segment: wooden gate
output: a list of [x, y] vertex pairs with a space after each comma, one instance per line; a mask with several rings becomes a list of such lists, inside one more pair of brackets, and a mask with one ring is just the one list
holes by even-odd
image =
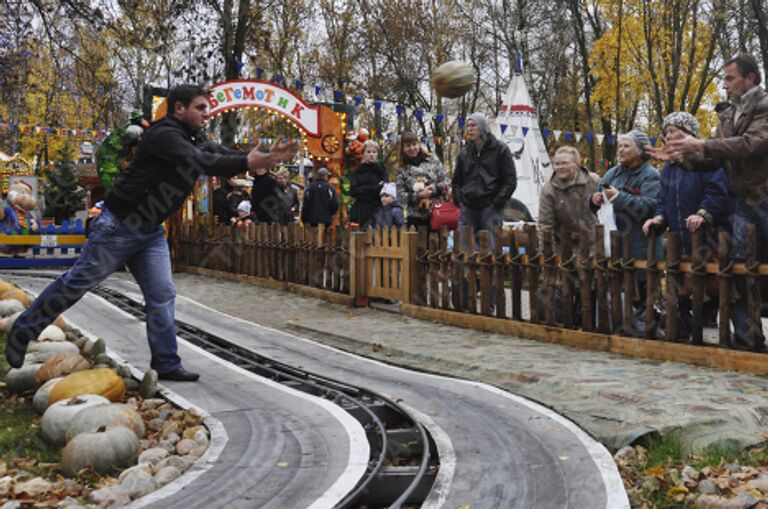
[[364, 305], [368, 297], [392, 299], [408, 304], [413, 302], [418, 286], [418, 278], [416, 262], [417, 254], [417, 232], [404, 229], [396, 229], [378, 228], [374, 230], [369, 228], [367, 232], [352, 232], [350, 244], [351, 276], [350, 286], [358, 305]]

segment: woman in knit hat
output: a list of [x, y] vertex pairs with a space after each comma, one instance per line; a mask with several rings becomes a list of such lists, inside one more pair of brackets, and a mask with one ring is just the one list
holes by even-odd
[[[691, 233], [703, 228], [707, 234], [710, 245], [714, 248], [714, 238], [712, 234], [717, 227], [727, 227], [732, 210], [732, 201], [724, 170], [720, 169], [710, 172], [687, 171], [676, 161], [668, 161], [661, 171], [660, 194], [654, 217], [647, 220], [643, 226], [643, 232], [647, 235], [652, 228], [665, 228], [680, 235], [680, 251], [682, 259], [690, 259], [691, 251]], [[677, 139], [686, 134], [699, 138], [699, 121], [691, 114], [686, 112], [673, 112], [663, 119], [662, 131], [667, 141]], [[687, 340], [691, 332], [691, 301], [689, 295], [681, 295], [678, 300], [678, 338]], [[716, 307], [712, 309], [713, 300], [709, 300], [709, 313], [716, 312]]]
[[[640, 130], [633, 130], [618, 137], [618, 164], [609, 170], [600, 181], [589, 203], [591, 210], [597, 212], [604, 200], [608, 200], [613, 206], [617, 228], [622, 235], [629, 235], [630, 243], [630, 256], [636, 260], [645, 260], [647, 256], [647, 240], [642, 229], [646, 220], [652, 217], [656, 209], [660, 185], [660, 174], [649, 162], [650, 156], [644, 149], [650, 144], [647, 135]], [[626, 297], [632, 299], [636, 317], [635, 324], [626, 324], [624, 332], [628, 334], [643, 334], [646, 299], [646, 275], [644, 271], [636, 271], [637, 295]]]

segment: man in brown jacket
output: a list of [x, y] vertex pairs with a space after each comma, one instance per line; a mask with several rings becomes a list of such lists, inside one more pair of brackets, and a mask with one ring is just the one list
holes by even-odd
[[[755, 225], [757, 233], [758, 259], [762, 262], [768, 261], [768, 148], [768, 94], [761, 86], [761, 74], [755, 58], [748, 54], [741, 54], [725, 63], [724, 69], [724, 87], [731, 102], [717, 107], [719, 120], [716, 138], [698, 139], [688, 135], [675, 140], [669, 140], [663, 151], [656, 151], [666, 160], [681, 160], [686, 157], [685, 166], [691, 169], [705, 171], [721, 163], [725, 166], [727, 179], [737, 197], [731, 222], [733, 236], [732, 241], [732, 259], [743, 261], [747, 254], [747, 225]], [[737, 285], [740, 297], [732, 307], [731, 314], [735, 331], [735, 344], [756, 349], [765, 349], [765, 337], [761, 326], [749, 331], [749, 325], [746, 293], [739, 277]], [[751, 322], [760, 324], [759, 308], [754, 310]]]

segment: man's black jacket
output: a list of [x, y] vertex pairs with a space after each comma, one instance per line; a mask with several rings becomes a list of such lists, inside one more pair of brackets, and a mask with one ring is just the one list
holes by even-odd
[[458, 155], [457, 162], [452, 181], [453, 196], [456, 203], [465, 205], [476, 210], [492, 205], [500, 210], [516, 188], [516, 173], [512, 154], [506, 143], [501, 142], [489, 133], [485, 133], [486, 140], [479, 154], [473, 143], [468, 142]]
[[180, 209], [200, 175], [217, 175], [228, 177], [247, 171], [247, 154], [228, 149], [207, 140], [202, 132], [193, 135], [181, 121], [171, 117], [166, 117], [146, 131], [139, 145], [136, 156], [130, 167], [119, 176], [105, 201], [105, 207], [121, 220], [129, 219], [135, 224], [159, 224]]

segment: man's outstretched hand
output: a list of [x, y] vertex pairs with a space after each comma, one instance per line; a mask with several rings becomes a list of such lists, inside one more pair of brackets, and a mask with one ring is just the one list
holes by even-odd
[[259, 151], [259, 144], [248, 153], [248, 170], [254, 170], [257, 168], [271, 168], [281, 161], [290, 161], [297, 152], [298, 146], [294, 141], [290, 140], [283, 143], [276, 142], [271, 148], [270, 152], [266, 153]]

